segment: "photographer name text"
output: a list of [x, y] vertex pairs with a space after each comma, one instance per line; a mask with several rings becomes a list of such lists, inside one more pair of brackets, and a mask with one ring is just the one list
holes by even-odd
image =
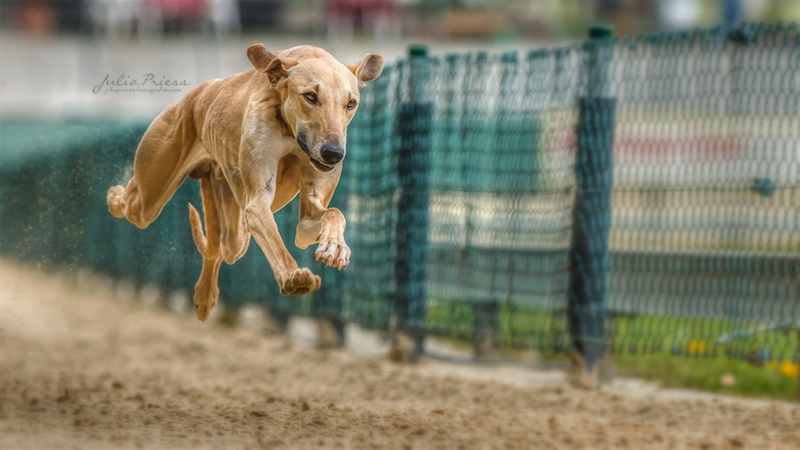
[[103, 92], [103, 95], [113, 93], [147, 93], [151, 94], [160, 93], [164, 93], [181, 92], [183, 88], [191, 85], [185, 80], [168, 79], [165, 75], [159, 79], [156, 75], [149, 73], [137, 78], [123, 74], [115, 79], [108, 75], [106, 75], [104, 80], [99, 84], [93, 88], [92, 92], [96, 94]]

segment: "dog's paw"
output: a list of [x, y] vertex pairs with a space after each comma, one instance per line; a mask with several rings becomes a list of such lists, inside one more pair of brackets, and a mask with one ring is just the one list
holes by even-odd
[[210, 315], [212, 310], [218, 304], [219, 290], [215, 286], [212, 288], [202, 285], [198, 285], [195, 289], [194, 301], [196, 314], [199, 320], [206, 321]]
[[118, 186], [112, 186], [108, 191], [106, 199], [109, 210], [112, 216], [116, 218], [120, 218], [124, 217], [124, 210], [125, 206], [124, 199], [124, 194], [125, 190], [122, 186], [116, 185]]
[[319, 276], [315, 275], [307, 268], [298, 268], [288, 277], [282, 282], [281, 293], [285, 295], [301, 295], [318, 290], [321, 284], [321, 280]]
[[202, 321], [206, 321], [210, 315], [217, 302], [216, 303], [216, 299], [213, 303], [197, 304], [195, 306], [195, 311], [198, 319]]
[[316, 260], [325, 263], [326, 265], [335, 267], [341, 270], [347, 268], [351, 254], [351, 250], [345, 243], [343, 238], [328, 240], [321, 239], [315, 254]]

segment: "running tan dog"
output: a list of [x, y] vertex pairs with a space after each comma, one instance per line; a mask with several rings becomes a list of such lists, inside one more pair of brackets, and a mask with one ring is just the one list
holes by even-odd
[[246, 54], [256, 69], [219, 80], [210, 80], [187, 93], [180, 101], [167, 107], [152, 123], [142, 138], [135, 155], [134, 174], [126, 186], [112, 186], [107, 193], [108, 209], [115, 218], [124, 217], [140, 228], [145, 228], [157, 218], [164, 206], [187, 177], [200, 180], [205, 224], [205, 235], [198, 212], [189, 204], [193, 239], [204, 260], [194, 297], [198, 319], [206, 321], [218, 298], [218, 273], [222, 260], [231, 265], [245, 254], [252, 234], [271, 266], [282, 293], [298, 296], [320, 288], [320, 279], [307, 268], [300, 268], [283, 244], [273, 215], [300, 193], [300, 214], [295, 244], [302, 249], [318, 241], [316, 259], [342, 270], [347, 267], [351, 252], [344, 240], [345, 218], [338, 209], [328, 207], [341, 173], [341, 161], [345, 158], [346, 129], [358, 106], [360, 88], [380, 75], [384, 64], [380, 55], [367, 54], [360, 63], [344, 67], [324, 50], [309, 46], [301, 46], [271, 54], [261, 43], [250, 47]]

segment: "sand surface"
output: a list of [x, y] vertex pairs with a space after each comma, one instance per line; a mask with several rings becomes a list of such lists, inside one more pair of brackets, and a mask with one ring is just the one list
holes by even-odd
[[590, 392], [573, 389], [559, 382], [525, 386], [504, 381], [503, 369], [479, 368], [479, 376], [462, 376], [464, 370], [429, 361], [417, 366], [398, 365], [383, 359], [369, 359], [344, 350], [318, 350], [297, 345], [282, 336], [267, 336], [249, 329], [224, 327], [118, 300], [110, 288], [75, 286], [60, 276], [24, 269], [0, 260], [0, 449], [257, 448], [569, 448], [648, 449], [715, 448], [800, 449], [800, 408], [792, 404], [764, 401], [755, 402], [713, 397], [671, 398], [660, 395], [626, 394], [624, 389]]

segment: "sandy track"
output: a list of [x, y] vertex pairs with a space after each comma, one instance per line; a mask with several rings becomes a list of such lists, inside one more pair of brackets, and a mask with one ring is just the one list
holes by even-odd
[[783, 403], [728, 401], [716, 399], [675, 400], [573, 390], [565, 386], [534, 388], [446, 375], [429, 367], [400, 366], [383, 360], [366, 360], [344, 351], [321, 351], [291, 345], [284, 337], [266, 337], [248, 330], [225, 328], [113, 300], [110, 290], [79, 291], [52, 275], [38, 274], [0, 262], [0, 449], [232, 448], [512, 448], [800, 448], [800, 408]]

